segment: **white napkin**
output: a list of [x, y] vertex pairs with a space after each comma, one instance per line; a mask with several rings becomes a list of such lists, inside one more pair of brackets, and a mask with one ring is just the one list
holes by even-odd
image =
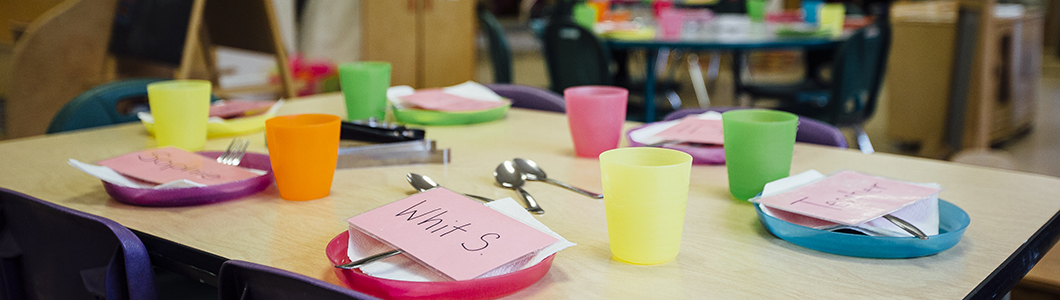
[[[918, 201], [889, 214], [912, 224], [929, 236], [938, 235], [939, 224], [938, 199], [937, 195], [930, 198]], [[809, 170], [804, 172], [768, 183], [764, 187], [761, 197], [768, 197], [827, 177], [817, 170]], [[855, 226], [838, 226], [842, 228], [846, 228], [858, 231], [868, 235], [881, 236], [912, 237], [913, 235], [898, 227], [889, 221], [881, 217]], [[767, 214], [791, 222], [802, 225], [813, 224], [808, 227], [819, 229], [829, 229], [836, 228], [838, 224], [816, 219], [810, 220], [791, 220], [787, 217], [780, 217], [784, 212], [771, 209], [764, 205], [758, 205]], [[928, 187], [939, 188], [939, 183], [922, 183], [906, 182], [906, 183]]]
[[148, 182], [136, 180], [123, 175], [108, 167], [95, 165], [84, 163], [74, 159], [69, 159], [68, 164], [90, 175], [112, 184], [125, 187], [145, 189], [170, 189], [175, 188], [198, 187], [206, 186], [203, 184], [194, 182], [184, 179], [172, 181], [164, 184], [158, 185]]
[[[648, 145], [666, 141], [664, 138], [654, 136], [657, 134], [679, 123], [680, 119], [674, 120], [653, 123], [638, 130], [630, 132], [629, 135], [632, 140], [642, 144]], [[707, 111], [707, 112], [693, 116], [700, 119], [711, 120], [721, 120], [722, 118], [721, 113], [714, 111]]]
[[[78, 169], [87, 174], [112, 184], [125, 187], [145, 189], [167, 189], [197, 187], [202, 187], [206, 185], [184, 179], [176, 180], [162, 184], [156, 184], [131, 178], [121, 174], [108, 167], [89, 164], [73, 159], [69, 159], [68, 164]], [[267, 171], [248, 168], [243, 168], [258, 175], [265, 175]]]
[[[471, 81], [452, 86], [442, 88], [442, 92], [470, 99], [499, 102], [505, 99], [484, 85]], [[387, 98], [397, 109], [404, 109], [408, 106], [399, 98], [410, 95], [415, 94], [415, 89], [410, 86], [405, 85], [389, 87], [387, 93]]]
[[[512, 198], [504, 198], [484, 204], [493, 209], [554, 237], [560, 240], [551, 245], [507, 263], [477, 277], [482, 278], [506, 274], [535, 265], [556, 252], [576, 244], [568, 241], [537, 220]], [[420, 264], [405, 254], [401, 254], [363, 266], [360, 270], [370, 276], [395, 280], [412, 281], [448, 281], [449, 279]], [[352, 227], [349, 230], [350, 236], [347, 254], [352, 261], [395, 249], [373, 238]]]

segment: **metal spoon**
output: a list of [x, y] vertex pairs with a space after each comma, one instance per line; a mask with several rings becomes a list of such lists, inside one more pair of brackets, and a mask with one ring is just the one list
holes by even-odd
[[[408, 173], [407, 178], [408, 182], [416, 189], [421, 192], [422, 192], [436, 188], [441, 186], [430, 178], [426, 176], [413, 173]], [[494, 200], [486, 197], [461, 193], [465, 196], [479, 200], [485, 202], [490, 202]]]
[[526, 191], [521, 188], [526, 179], [525, 174], [516, 169], [512, 161], [506, 161], [498, 165], [494, 173], [494, 176], [498, 184], [504, 187], [518, 191], [522, 199], [525, 203], [528, 211], [535, 214], [544, 214], [544, 211], [530, 195]]
[[546, 174], [534, 161], [520, 158], [515, 158], [513, 161], [517, 169], [525, 175], [526, 180], [535, 181], [542, 181], [559, 186], [595, 199], [602, 199], [603, 195], [587, 191], [550, 178], [548, 178]]

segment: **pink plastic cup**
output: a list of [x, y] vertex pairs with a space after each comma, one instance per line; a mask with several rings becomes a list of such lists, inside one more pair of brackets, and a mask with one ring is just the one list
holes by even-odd
[[670, 7], [672, 8], [666, 8], [660, 11], [658, 15], [657, 22], [662, 35], [661, 37], [672, 38], [681, 36], [682, 31], [682, 27], [684, 24], [684, 15], [680, 10]]
[[625, 120], [628, 97], [628, 90], [619, 87], [603, 86], [581, 86], [564, 89], [566, 112], [576, 155], [582, 157], [597, 158], [602, 152], [617, 148], [620, 138], [623, 124]]

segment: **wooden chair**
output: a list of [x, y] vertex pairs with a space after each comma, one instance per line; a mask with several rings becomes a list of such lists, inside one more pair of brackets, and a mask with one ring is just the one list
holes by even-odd
[[[17, 138], [43, 134], [53, 116], [70, 100], [93, 87], [121, 77], [142, 77], [136, 74], [119, 74], [112, 59], [108, 56], [117, 0], [67, 0], [57, 5], [29, 24], [13, 49], [10, 72], [11, 76], [2, 125], [4, 138]], [[270, 0], [194, 0], [180, 63], [174, 74], [161, 77], [209, 79], [219, 86], [213, 46], [223, 46], [275, 54], [282, 87], [281, 94], [289, 98], [294, 97], [296, 91], [288, 67], [286, 54]], [[205, 67], [206, 75], [195, 75], [193, 70]], [[218, 94], [231, 93], [236, 91], [214, 90]]]
[[105, 62], [116, 0], [68, 0], [57, 5], [32, 22], [16, 43], [12, 53], [9, 88], [4, 120], [5, 138], [17, 138], [44, 134], [53, 115], [71, 99], [94, 86], [109, 80]]

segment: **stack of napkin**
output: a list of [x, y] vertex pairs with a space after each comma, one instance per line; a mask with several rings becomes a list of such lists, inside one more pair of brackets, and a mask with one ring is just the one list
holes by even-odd
[[[849, 229], [873, 236], [913, 237], [913, 235], [900, 228], [882, 217], [873, 219], [866, 222], [854, 225], [846, 225], [809, 216], [770, 207], [766, 205], [758, 204], [765, 213], [776, 218], [795, 224], [816, 229], [826, 230]], [[939, 235], [939, 220], [938, 197], [936, 193], [888, 213], [910, 223], [929, 236]], [[755, 203], [760, 199], [780, 194], [791, 190], [823, 179], [828, 177], [814, 169], [799, 174], [771, 182], [765, 185], [762, 195], [750, 200]], [[937, 183], [920, 183], [902, 182], [913, 185], [935, 189], [941, 188]]]
[[399, 109], [419, 109], [454, 112], [484, 110], [498, 107], [507, 104], [506, 100], [485, 86], [475, 82], [469, 81], [458, 85], [437, 89], [430, 89], [416, 90], [408, 86], [397, 86], [389, 88], [387, 92], [387, 98]]

